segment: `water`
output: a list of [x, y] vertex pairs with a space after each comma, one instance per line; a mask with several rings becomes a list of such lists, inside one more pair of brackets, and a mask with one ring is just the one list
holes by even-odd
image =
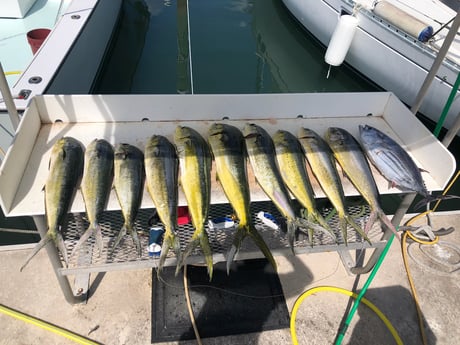
[[325, 49], [296, 23], [280, 0], [193, 0], [189, 1], [189, 16], [187, 16], [187, 2], [183, 0], [153, 0], [145, 1], [125, 0], [123, 7], [124, 12], [116, 41], [95, 93], [138, 93], [157, 94], [186, 93], [207, 94], [226, 93], [319, 92], [354, 92], [379, 90], [376, 86], [346, 66], [333, 68], [330, 77], [326, 79], [328, 66], [324, 62]]

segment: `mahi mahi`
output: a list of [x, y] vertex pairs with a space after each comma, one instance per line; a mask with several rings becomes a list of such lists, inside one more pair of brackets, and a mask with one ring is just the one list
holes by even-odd
[[207, 266], [208, 274], [211, 281], [213, 272], [213, 264], [212, 253], [207, 233], [205, 227], [205, 221], [207, 223], [210, 204], [211, 172], [212, 159], [209, 147], [204, 138], [195, 130], [189, 127], [183, 126], [176, 126], [174, 139], [179, 160], [181, 186], [186, 198], [189, 211], [191, 215], [192, 223], [195, 229], [191, 239], [184, 250], [181, 261], [177, 267], [179, 270], [184, 264], [186, 259], [197, 246], [200, 246], [203, 252]]
[[356, 139], [347, 131], [341, 128], [331, 127], [327, 131], [325, 137], [336, 159], [339, 163], [348, 178], [365, 199], [371, 208], [371, 213], [364, 230], [367, 234], [377, 218], [390, 229], [393, 231], [398, 238], [400, 237], [394, 226], [387, 217], [380, 206], [378, 190], [365, 155]]
[[336, 210], [339, 218], [339, 223], [345, 244], [347, 244], [347, 224], [351, 225], [361, 236], [369, 242], [368, 237], [361, 228], [348, 213], [345, 206], [345, 199], [343, 189], [336, 167], [335, 161], [331, 150], [325, 141], [313, 130], [305, 128], [300, 128], [298, 136], [299, 140], [304, 150], [308, 162], [322, 189]]
[[294, 253], [294, 248], [295, 232], [298, 227], [299, 222], [296, 216], [287, 191], [277, 166], [275, 158], [275, 150], [272, 138], [263, 128], [255, 124], [247, 123], [243, 129], [243, 134], [245, 139], [247, 151], [250, 163], [256, 179], [260, 186], [275, 205], [281, 214], [286, 218], [288, 243]]
[[126, 143], [122, 143], [115, 146], [114, 159], [114, 186], [117, 198], [123, 215], [124, 223], [112, 247], [113, 252], [126, 234], [130, 234], [136, 247], [138, 255], [141, 256], [142, 251], [140, 243], [134, 223], [142, 201], [144, 181], [144, 159], [142, 151], [136, 147]]
[[174, 250], [179, 263], [181, 251], [179, 239], [176, 233], [178, 214], [177, 210], [178, 204], [178, 160], [174, 145], [165, 137], [160, 135], [153, 135], [147, 142], [145, 148], [145, 162], [147, 189], [152, 199], [159, 217], [164, 226], [165, 230], [158, 268], [161, 271], [170, 248]]
[[209, 135], [208, 139], [213, 155], [216, 167], [217, 176], [227, 197], [233, 208], [239, 221], [233, 243], [227, 258], [227, 274], [229, 271], [230, 265], [239, 249], [243, 240], [247, 236], [251, 237], [275, 269], [276, 271], [276, 263], [269, 249], [264, 240], [255, 227], [251, 218], [250, 209], [250, 196], [249, 185], [247, 177], [244, 137], [239, 129], [231, 125], [219, 123], [213, 123], [209, 129]]
[[112, 187], [113, 179], [114, 151], [112, 145], [104, 139], [94, 139], [87, 147], [85, 153], [83, 176], [81, 184], [81, 191], [85, 204], [86, 212], [89, 223], [89, 227], [81, 237], [73, 249], [72, 256], [84, 242], [94, 233], [100, 256], [102, 254], [103, 244], [100, 223], [100, 218], [107, 204], [110, 193]]
[[45, 193], [45, 210], [48, 229], [46, 234], [35, 247], [24, 263], [20, 270], [22, 270], [28, 263], [49, 241], [53, 241], [61, 253], [66, 263], [68, 259], [67, 252], [61, 231], [61, 227], [68, 212], [80, 180], [82, 174], [84, 157], [82, 144], [79, 141], [71, 137], [63, 137], [54, 144], [51, 150], [49, 165], [49, 172], [44, 189]]
[[278, 130], [273, 137], [278, 165], [283, 180], [285, 184], [294, 196], [306, 210], [306, 221], [310, 242], [313, 243], [313, 230], [325, 232], [335, 240], [338, 240], [332, 230], [325, 220], [317, 210], [312, 187], [306, 171], [305, 158], [302, 148], [297, 138], [290, 132], [283, 130]]

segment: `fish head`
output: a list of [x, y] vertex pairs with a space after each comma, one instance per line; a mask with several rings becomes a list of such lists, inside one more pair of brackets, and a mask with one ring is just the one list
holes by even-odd
[[216, 144], [220, 142], [226, 142], [230, 139], [229, 136], [227, 125], [220, 123], [213, 123], [210, 127], [208, 131], [209, 139], [209, 141], [215, 144]]
[[344, 130], [340, 128], [336, 127], [329, 127], [326, 132], [325, 137], [325, 138], [330, 145], [337, 146], [342, 146], [348, 139], [348, 133]]

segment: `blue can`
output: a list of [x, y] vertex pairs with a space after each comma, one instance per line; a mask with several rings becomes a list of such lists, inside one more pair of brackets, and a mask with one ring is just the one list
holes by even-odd
[[149, 240], [148, 253], [150, 257], [156, 257], [160, 256], [162, 246], [164, 230], [160, 227], [151, 227], [149, 231]]

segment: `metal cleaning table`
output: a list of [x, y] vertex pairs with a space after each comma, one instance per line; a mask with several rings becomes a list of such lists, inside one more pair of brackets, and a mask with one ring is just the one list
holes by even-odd
[[[443, 190], [455, 170], [455, 160], [448, 150], [426, 129], [391, 92], [369, 93], [264, 94], [230, 95], [52, 95], [36, 96], [24, 114], [13, 144], [9, 149], [0, 170], [0, 203], [6, 216], [33, 216], [42, 237], [46, 232], [43, 187], [47, 178], [49, 155], [54, 142], [63, 136], [73, 136], [86, 146], [95, 138], [103, 138], [114, 144], [126, 142], [143, 149], [146, 141], [152, 134], [162, 134], [172, 140], [176, 125], [187, 125], [197, 130], [205, 136], [211, 123], [218, 121], [226, 122], [242, 128], [247, 121], [259, 124], [272, 134], [279, 129], [288, 130], [295, 134], [301, 126], [313, 129], [322, 135], [329, 126], [337, 126], [348, 130], [356, 137], [359, 124], [367, 124], [380, 129], [400, 142], [408, 151], [420, 167], [430, 172], [423, 175], [429, 191]], [[92, 239], [65, 268], [62, 259], [53, 244], [47, 246], [47, 251], [66, 299], [71, 303], [85, 299], [89, 273], [156, 267], [158, 261], [147, 254], [148, 238], [140, 235], [144, 252], [139, 259], [135, 253], [131, 239], [127, 237], [121, 247], [111, 255], [108, 250], [123, 222], [114, 192], [112, 191], [102, 223], [104, 242], [103, 254], [99, 256]], [[392, 232], [376, 223], [370, 232], [371, 245], [356, 236], [354, 230], [349, 230], [348, 246], [344, 246], [333, 210], [325, 204], [322, 210], [339, 238], [339, 245], [325, 234], [315, 234], [313, 247], [301, 233], [295, 243], [295, 253], [338, 251], [345, 265], [353, 273], [369, 272]], [[248, 163], [248, 176], [251, 193], [251, 209], [258, 228], [275, 255], [292, 255], [282, 230], [267, 227], [254, 216], [260, 211], [268, 212], [277, 217], [279, 213], [258, 185]], [[72, 204], [64, 234], [69, 253], [87, 226], [82, 196], [79, 190]], [[214, 166], [212, 172], [211, 205], [210, 218], [232, 215], [232, 210], [215, 175]], [[234, 229], [208, 230], [215, 262], [223, 261], [231, 244]], [[143, 199], [136, 225], [139, 230], [147, 230], [154, 206], [145, 189]], [[376, 249], [366, 264], [358, 268], [349, 251], [366, 248]], [[261, 258], [262, 253], [247, 239], [235, 259]], [[388, 186], [388, 182], [372, 167], [379, 192], [383, 194], [402, 192]], [[368, 206], [350, 205], [349, 210], [361, 224], [365, 223], [369, 214]], [[412, 194], [407, 194], [392, 220], [397, 225], [409, 207]], [[347, 178], [341, 178], [348, 201], [360, 195]], [[178, 233], [184, 247], [193, 232], [191, 225], [180, 226]], [[322, 206], [326, 196], [309, 170], [315, 195]], [[204, 262], [201, 253], [197, 250], [187, 262], [196, 264]], [[176, 265], [175, 257], [170, 253], [165, 264]], [[179, 205], [187, 205], [184, 196], [180, 190]], [[68, 276], [75, 276], [75, 282], [71, 284]]]

